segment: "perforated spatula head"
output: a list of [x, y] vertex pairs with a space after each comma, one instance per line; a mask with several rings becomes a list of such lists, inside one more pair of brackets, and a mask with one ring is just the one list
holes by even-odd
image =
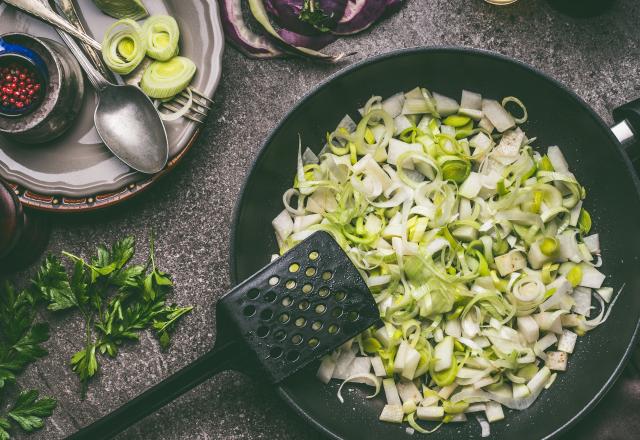
[[217, 307], [218, 331], [218, 342], [232, 338], [237, 340], [255, 355], [257, 361], [272, 382], [278, 382], [331, 351], [379, 321], [379, 311], [363, 278], [345, 253], [328, 233], [320, 231], [315, 233], [245, 281], [219, 300]]

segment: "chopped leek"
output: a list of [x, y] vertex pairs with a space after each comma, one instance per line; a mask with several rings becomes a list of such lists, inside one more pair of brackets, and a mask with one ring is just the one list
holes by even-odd
[[148, 12], [141, 0], [93, 0], [94, 4], [104, 13], [118, 19], [126, 19], [139, 20], [148, 16]]
[[173, 17], [162, 15], [154, 15], [145, 21], [142, 28], [143, 33], [146, 43], [146, 54], [153, 59], [161, 61], [166, 61], [178, 54], [178, 43], [180, 34], [177, 22]]
[[180, 56], [176, 56], [167, 61], [154, 61], [148, 66], [143, 75], [140, 84], [141, 89], [151, 98], [165, 99], [172, 97], [188, 87], [196, 71], [196, 66], [190, 59]]
[[113, 23], [106, 31], [102, 43], [102, 55], [105, 62], [112, 71], [119, 74], [127, 74], [131, 72], [138, 66], [145, 56], [146, 48], [145, 42], [143, 36], [142, 28], [132, 19], [122, 19]]
[[[356, 338], [362, 357], [358, 357], [350, 344], [324, 359], [317, 376], [324, 381], [329, 377], [373, 384], [379, 377], [387, 399], [380, 420], [398, 423], [405, 421], [416, 431], [425, 431], [415, 419], [443, 422], [464, 421], [464, 412], [483, 411], [490, 423], [504, 418], [503, 406], [518, 410], [528, 409], [566, 366], [578, 337], [606, 321], [617, 298], [612, 288], [602, 287], [606, 276], [597, 269], [601, 261], [599, 235], [585, 236], [593, 225], [583, 206], [585, 191], [572, 173], [560, 149], [554, 145], [541, 154], [520, 126], [527, 118], [526, 108], [517, 98], [487, 99], [474, 92], [463, 92], [460, 106], [455, 100], [420, 87], [388, 98], [372, 97], [361, 110], [362, 119], [357, 123], [347, 117], [327, 137], [327, 147], [308, 162], [300, 152], [294, 184], [283, 196], [285, 208], [272, 222], [281, 254], [287, 251], [315, 230], [329, 231], [361, 271], [379, 307], [383, 325]], [[511, 102], [522, 107], [522, 115], [513, 116], [504, 106]], [[598, 316], [590, 318], [593, 297], [600, 303]]]

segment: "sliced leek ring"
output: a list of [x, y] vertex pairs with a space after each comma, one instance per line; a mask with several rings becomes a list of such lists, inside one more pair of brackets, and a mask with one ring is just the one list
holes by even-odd
[[178, 54], [178, 44], [180, 33], [178, 25], [175, 19], [171, 16], [159, 15], [154, 15], [144, 22], [142, 29], [146, 45], [146, 55], [154, 59], [161, 61], [166, 61]]
[[105, 62], [112, 71], [119, 74], [128, 74], [138, 66], [145, 56], [146, 48], [142, 33], [142, 29], [136, 22], [131, 19], [123, 19], [115, 22], [106, 31], [102, 44], [102, 55]]
[[189, 85], [196, 71], [196, 67], [192, 60], [185, 57], [177, 56], [167, 61], [154, 61], [148, 66], [143, 75], [140, 84], [141, 89], [151, 98], [162, 99], [169, 98], [179, 93]]

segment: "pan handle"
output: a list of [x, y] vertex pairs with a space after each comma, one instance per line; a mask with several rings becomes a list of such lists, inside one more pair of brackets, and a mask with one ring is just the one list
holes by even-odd
[[240, 350], [235, 342], [215, 344], [215, 348], [163, 381], [117, 409], [68, 437], [66, 440], [108, 440], [135, 423], [156, 411], [219, 372], [233, 368], [246, 362], [246, 354]]
[[638, 133], [640, 133], [640, 99], [637, 99], [614, 109], [613, 112], [613, 117], [616, 123], [611, 129], [616, 137], [622, 145], [632, 161], [640, 157], [640, 151], [629, 148], [634, 144], [640, 140]]

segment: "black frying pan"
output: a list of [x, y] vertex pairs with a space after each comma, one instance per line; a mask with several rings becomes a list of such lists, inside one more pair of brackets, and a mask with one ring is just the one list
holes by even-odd
[[[530, 116], [524, 130], [531, 136], [538, 136], [537, 146], [560, 145], [578, 179], [587, 189], [586, 207], [592, 215], [596, 231], [600, 233], [604, 260], [603, 272], [609, 275], [606, 283], [616, 288], [625, 287], [608, 321], [579, 341], [575, 352], [570, 358], [568, 371], [560, 375], [551, 389], [544, 392], [535, 404], [525, 412], [507, 411], [505, 420], [491, 425], [492, 438], [538, 439], [556, 436], [593, 408], [617, 378], [634, 346], [640, 315], [640, 267], [638, 263], [640, 244], [640, 183], [627, 153], [605, 123], [577, 96], [560, 84], [525, 64], [488, 52], [467, 49], [436, 48], [405, 50], [384, 55], [352, 66], [329, 79], [305, 97], [284, 119], [266, 141], [253, 166], [236, 209], [231, 260], [232, 274], [235, 283], [245, 279], [269, 261], [269, 257], [277, 248], [270, 222], [282, 208], [281, 195], [291, 184], [295, 171], [299, 132], [304, 142], [317, 152], [322, 146], [326, 131], [334, 128], [345, 113], [355, 114], [371, 95], [387, 96], [419, 85], [458, 98], [462, 88], [477, 91], [488, 97], [518, 96], [527, 106]], [[297, 374], [279, 387], [279, 394], [294, 410], [328, 436], [338, 439], [389, 439], [416, 438], [405, 433], [405, 426], [377, 422], [384, 403], [384, 396], [365, 401], [365, 389], [347, 395], [345, 403], [341, 405], [336, 398], [337, 385], [326, 386], [315, 379], [315, 366]], [[480, 430], [479, 426], [472, 416], [467, 424], [448, 424], [429, 438], [478, 438]], [[636, 110], [640, 105], [635, 103], [626, 108], [631, 123], [638, 123]]]

